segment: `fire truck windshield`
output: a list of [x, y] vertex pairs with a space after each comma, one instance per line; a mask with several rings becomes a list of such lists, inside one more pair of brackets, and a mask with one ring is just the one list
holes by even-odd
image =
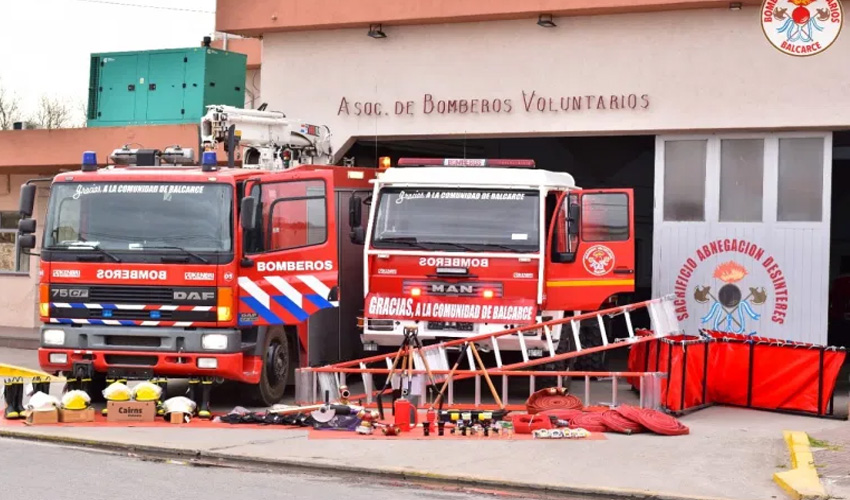
[[501, 251], [534, 252], [539, 251], [539, 236], [540, 212], [539, 195], [537, 191], [428, 188], [387, 188], [381, 191], [373, 228], [373, 245], [378, 248], [410, 249], [414, 248], [447, 251]]
[[178, 248], [186, 252], [229, 252], [232, 248], [232, 187], [224, 184], [107, 182], [91, 183], [56, 183], [52, 185], [43, 247], [50, 249], [97, 247], [102, 250], [113, 251], [129, 250], [152, 253], [163, 248]]

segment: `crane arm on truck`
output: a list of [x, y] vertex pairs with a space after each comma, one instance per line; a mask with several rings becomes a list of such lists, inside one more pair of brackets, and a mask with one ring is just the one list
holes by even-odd
[[230, 155], [236, 155], [235, 148], [243, 147], [243, 168], [257, 168], [267, 170], [282, 170], [304, 164], [333, 164], [330, 129], [324, 125], [312, 125], [288, 118], [281, 112], [245, 109], [222, 105], [211, 105], [201, 122], [201, 144], [203, 149], [214, 149], [219, 144], [223, 144]]

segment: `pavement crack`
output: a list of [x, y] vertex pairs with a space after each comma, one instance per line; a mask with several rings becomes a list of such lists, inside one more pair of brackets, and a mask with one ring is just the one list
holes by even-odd
[[237, 444], [219, 447], [210, 448], [206, 451], [219, 451], [231, 449], [240, 447], [245, 446], [258, 445], [269, 444], [279, 440], [277, 439], [266, 439], [262, 440], [255, 440]]

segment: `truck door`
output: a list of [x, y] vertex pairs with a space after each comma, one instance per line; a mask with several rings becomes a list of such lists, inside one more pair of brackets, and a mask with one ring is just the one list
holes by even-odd
[[597, 310], [612, 296], [619, 293], [630, 293], [634, 291], [635, 275], [634, 223], [633, 214], [633, 189], [575, 190], [562, 195], [551, 223], [548, 238], [545, 280], [546, 310], [586, 311]]
[[248, 187], [249, 194], [257, 200], [255, 229], [245, 232], [243, 240], [244, 253], [239, 280], [239, 325], [246, 326], [301, 324], [318, 312], [338, 306], [338, 271], [336, 223], [333, 216], [336, 212], [332, 173], [318, 171], [286, 171], [253, 181]]

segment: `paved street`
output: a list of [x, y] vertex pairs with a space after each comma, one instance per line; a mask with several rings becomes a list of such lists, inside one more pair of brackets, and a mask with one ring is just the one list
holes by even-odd
[[212, 466], [192, 465], [183, 461], [154, 460], [62, 446], [5, 439], [0, 439], [0, 469], [3, 473], [3, 497], [34, 500], [91, 500], [121, 498], [142, 492], [142, 498], [195, 498], [204, 499], [279, 498], [283, 495], [304, 500], [339, 498], [350, 500], [373, 500], [377, 498], [390, 498], [394, 500], [467, 500], [499, 497], [534, 499], [558, 498], [570, 500], [581, 500], [574, 497], [539, 496], [524, 492], [487, 491], [478, 489], [463, 490], [453, 487], [407, 483], [396, 480], [381, 481], [373, 478], [264, 471]]

